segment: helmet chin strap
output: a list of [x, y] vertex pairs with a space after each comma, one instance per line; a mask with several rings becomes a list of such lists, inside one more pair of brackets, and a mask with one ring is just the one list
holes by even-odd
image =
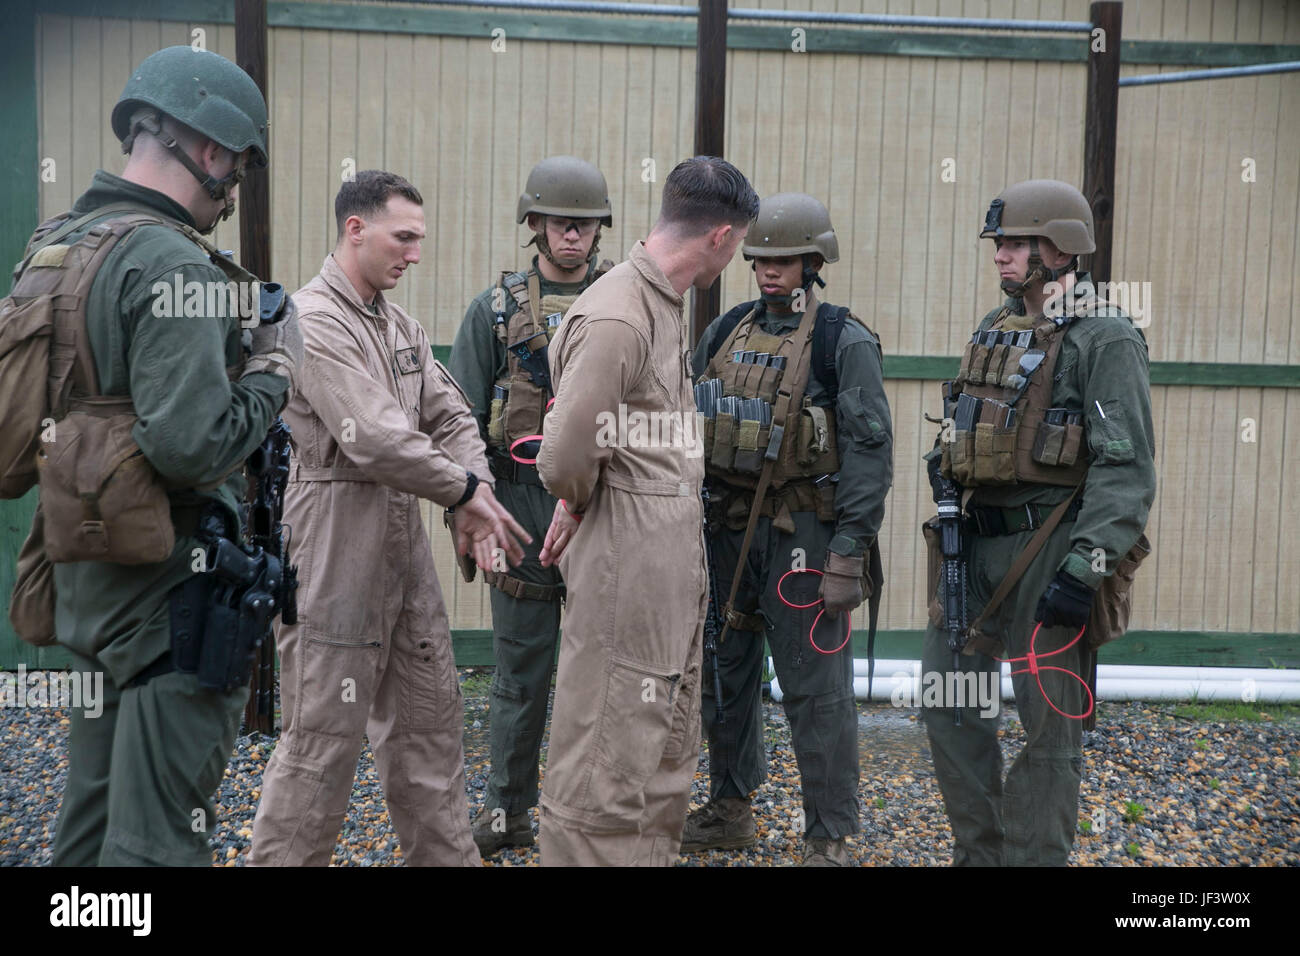
[[230, 191], [243, 179], [244, 170], [238, 165], [228, 174], [218, 180], [205, 171], [181, 148], [176, 139], [164, 130], [161, 123], [161, 113], [145, 110], [135, 114], [131, 120], [130, 134], [122, 142], [123, 153], [130, 153], [136, 136], [142, 131], [152, 136], [188, 170], [212, 199], [223, 201], [224, 205], [216, 220], [204, 232], [209, 232], [220, 222], [229, 219], [235, 211], [235, 201]]
[[1054, 269], [1047, 267], [1042, 259], [1037, 236], [1030, 236], [1030, 254], [1028, 260], [1028, 271], [1025, 279], [1020, 282], [1005, 278], [1000, 285], [1005, 294], [1012, 298], [1023, 299], [1027, 290], [1035, 284], [1054, 281], [1077, 268], [1077, 256], [1073, 256], [1061, 267]]

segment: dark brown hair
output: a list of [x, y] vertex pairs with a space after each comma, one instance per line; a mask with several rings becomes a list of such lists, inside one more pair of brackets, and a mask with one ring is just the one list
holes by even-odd
[[356, 173], [353, 180], [344, 182], [335, 198], [335, 211], [338, 234], [341, 239], [346, 220], [353, 214], [364, 218], [383, 210], [391, 196], [398, 195], [417, 205], [423, 206], [422, 195], [409, 181], [393, 173], [379, 170], [367, 170]]
[[669, 175], [664, 185], [660, 215], [660, 222], [689, 235], [700, 234], [726, 223], [736, 228], [752, 223], [759, 213], [759, 197], [747, 179], [734, 165], [719, 157], [695, 156], [678, 164]]

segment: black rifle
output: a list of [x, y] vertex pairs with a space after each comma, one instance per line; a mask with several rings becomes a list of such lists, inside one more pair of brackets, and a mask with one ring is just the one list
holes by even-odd
[[547, 338], [543, 331], [508, 346], [508, 347], [528, 374], [532, 383], [543, 391], [548, 398], [553, 392], [549, 371]]
[[[930, 473], [934, 499], [937, 505], [942, 557], [940, 584], [943, 590], [944, 623], [948, 636], [948, 644], [953, 655], [953, 671], [955, 676], [961, 669], [961, 655], [968, 639], [969, 626], [967, 596], [968, 570], [963, 539], [961, 497], [962, 489], [954, 480], [944, 477], [938, 469], [932, 469]], [[944, 382], [946, 428], [951, 426], [956, 399], [951, 398], [953, 383]], [[961, 707], [954, 699], [954, 725], [961, 726]]]
[[[288, 478], [290, 457], [290, 429], [281, 417], [277, 417], [263, 442], [247, 459], [246, 472], [252, 484], [249, 506], [249, 537], [253, 555], [263, 551], [278, 567], [279, 572], [273, 579], [271, 614], [262, 622], [259, 649], [257, 714], [270, 717], [273, 713], [275, 640], [269, 640], [274, 614], [278, 611], [284, 624], [297, 624], [296, 592], [298, 585], [296, 565], [290, 564], [289, 546], [292, 531], [282, 524], [284, 496]], [[264, 283], [261, 287], [260, 318], [262, 322], [272, 323], [281, 320], [286, 296], [283, 286], [277, 283]]]
[[723, 724], [725, 719], [718, 653], [718, 643], [723, 630], [721, 611], [724, 603], [720, 588], [713, 551], [710, 517], [710, 493], [707, 481], [702, 484], [701, 493], [704, 511], [706, 556], [709, 581], [709, 601], [704, 626], [704, 651], [710, 662], [715, 700], [715, 724]]

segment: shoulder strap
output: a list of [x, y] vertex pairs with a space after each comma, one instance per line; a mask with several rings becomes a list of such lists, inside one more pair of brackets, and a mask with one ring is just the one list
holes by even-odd
[[838, 396], [838, 375], [836, 367], [836, 352], [839, 338], [850, 310], [846, 307], [837, 308], [826, 303], [821, 303], [818, 308], [818, 312], [812, 340], [812, 372], [831, 396]]
[[752, 300], [736, 306], [724, 314], [706, 357], [705, 366], [709, 364], [721, 346], [730, 336], [740, 322], [755, 309], [760, 300]]

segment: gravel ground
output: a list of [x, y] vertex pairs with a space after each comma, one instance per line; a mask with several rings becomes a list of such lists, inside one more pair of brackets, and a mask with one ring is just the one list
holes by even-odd
[[[1169, 704], [1104, 703], [1097, 731], [1086, 734], [1079, 834], [1071, 860], [1074, 865], [1300, 865], [1300, 708], [1259, 706], [1253, 720]], [[849, 842], [853, 858], [862, 865], [946, 865], [951, 859], [951, 835], [931, 768], [928, 742], [917, 710], [859, 703], [862, 832]], [[50, 708], [0, 709], [0, 865], [48, 865], [66, 767], [67, 714]], [[764, 702], [771, 775], [754, 799], [759, 844], [745, 851], [714, 851], [682, 859], [683, 864], [717, 866], [787, 865], [798, 860], [801, 847], [801, 798], [788, 725], [779, 704]], [[240, 737], [218, 797], [220, 816], [212, 845], [219, 864], [241, 866], [248, 851], [262, 773], [275, 742], [253, 735]], [[360, 757], [353, 798], [332, 862], [340, 866], [392, 865], [402, 860], [368, 745]], [[488, 701], [483, 671], [461, 670], [466, 706], [466, 768], [471, 814], [482, 806], [486, 786]], [[1006, 704], [1002, 738], [1005, 758], [1009, 763], [1024, 742], [1014, 707]], [[535, 848], [501, 851], [489, 863], [503, 866], [538, 865]], [[707, 785], [707, 749], [693, 784], [692, 806], [704, 803]]]

